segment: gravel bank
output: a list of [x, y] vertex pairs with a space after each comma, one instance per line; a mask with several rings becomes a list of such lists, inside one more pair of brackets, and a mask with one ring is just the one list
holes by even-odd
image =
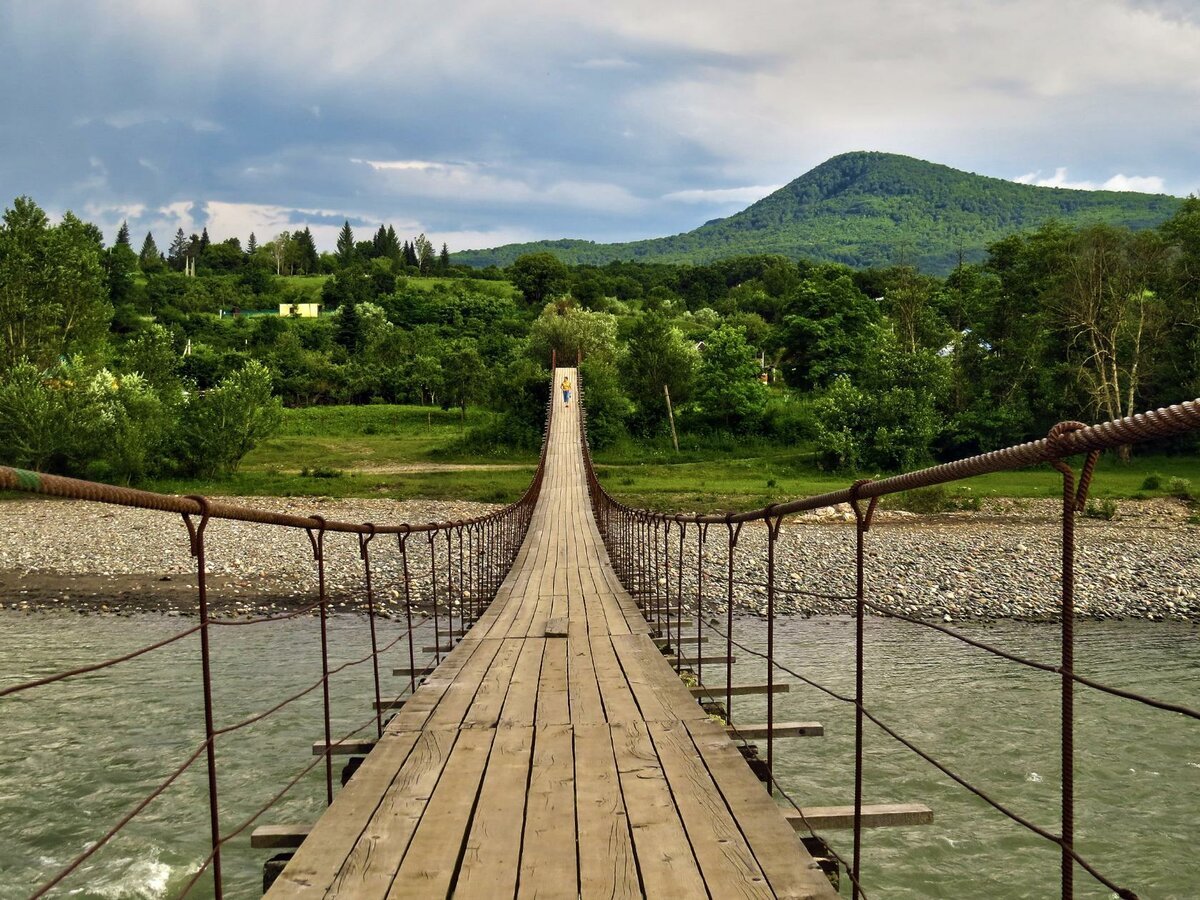
[[[1053, 501], [1000, 501], [978, 512], [923, 517], [882, 511], [867, 538], [868, 597], [912, 615], [928, 619], [1054, 619], [1060, 586], [1058, 505]], [[173, 515], [80, 502], [37, 499], [0, 503], [0, 604], [15, 609], [62, 608], [118, 613], [147, 611], [188, 612], [194, 609], [195, 576], [182, 522]], [[1077, 527], [1077, 605], [1080, 616], [1200, 621], [1200, 527], [1187, 524], [1188, 507], [1170, 500], [1122, 503], [1113, 522], [1080, 518]], [[311, 603], [316, 592], [316, 572], [306, 535], [301, 531], [214, 520], [209, 527], [208, 554], [210, 593], [222, 614], [257, 614]], [[786, 614], [827, 615], [852, 612], [854, 527], [848, 508], [787, 520], [778, 543], [779, 611]], [[235, 502], [302, 515], [318, 513], [330, 519], [387, 522], [466, 518], [494, 508], [483, 504], [412, 501], [239, 498]], [[737, 551], [737, 605], [747, 612], [765, 612], [765, 527], [745, 526]], [[355, 536], [328, 534], [327, 577], [334, 608], [350, 608], [361, 594], [361, 565]], [[395, 541], [380, 537], [374, 545], [373, 566], [377, 595], [385, 607], [397, 608], [400, 564]], [[725, 528], [709, 528], [707, 602], [724, 597]], [[418, 599], [428, 596], [428, 543], [418, 536], [409, 551]], [[688, 603], [695, 595], [695, 526], [685, 540], [684, 595]], [[671, 568], [677, 565], [678, 540], [673, 532]]]
[[[1012, 619], [1042, 621], [1058, 618], [1061, 591], [1060, 504], [1053, 501], [1002, 501], [979, 512], [923, 516], [881, 511], [865, 540], [867, 598], [923, 620]], [[1076, 606], [1078, 615], [1094, 618], [1200, 621], [1200, 527], [1186, 523], [1191, 512], [1185, 504], [1166, 500], [1122, 503], [1114, 521], [1079, 518], [1076, 524]], [[855, 528], [849, 508], [785, 521], [777, 548], [777, 610], [804, 615], [840, 615], [853, 613]], [[746, 525], [735, 554], [738, 601], [745, 610], [761, 614], [766, 610], [766, 528]], [[706, 578], [720, 578], [719, 586], [707, 581], [706, 596], [724, 595], [727, 531], [720, 525], [709, 530]], [[694, 525], [685, 541], [683, 597], [695, 597]], [[676, 531], [672, 539], [673, 555], [679, 551]]]
[[[122, 613], [151, 611], [190, 612], [195, 609], [195, 568], [182, 519], [172, 514], [78, 501], [35, 499], [0, 503], [0, 605], [20, 609], [59, 608]], [[310, 543], [304, 530], [213, 519], [207, 527], [206, 554], [210, 600], [221, 614], [259, 614], [307, 605], [316, 600], [317, 576]], [[272, 498], [222, 498], [238, 504], [302, 516], [319, 514], [330, 520], [421, 523], [470, 518], [498, 507], [489, 504], [423, 501], [296, 499]], [[361, 597], [363, 568], [356, 535], [326, 533], [326, 584], [334, 608], [348, 608]], [[401, 562], [395, 537], [379, 536], [372, 544], [372, 569], [377, 598], [384, 607], [400, 608]], [[429, 544], [423, 534], [409, 540], [410, 571], [417, 579], [415, 599], [421, 602], [428, 594]], [[445, 565], [445, 541], [438, 539], [439, 567]]]

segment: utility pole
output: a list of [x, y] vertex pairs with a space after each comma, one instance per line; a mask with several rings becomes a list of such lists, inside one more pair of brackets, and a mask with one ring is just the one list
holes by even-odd
[[670, 424], [673, 443], [675, 452], [679, 453], [679, 447], [674, 419], [673, 414], [673, 410], [668, 385], [664, 383], [664, 392]]

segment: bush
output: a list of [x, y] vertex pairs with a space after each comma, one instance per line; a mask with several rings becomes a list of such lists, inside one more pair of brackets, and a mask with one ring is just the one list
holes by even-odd
[[1100, 519], [1108, 521], [1113, 519], [1117, 513], [1117, 504], [1115, 500], [1106, 498], [1102, 500], [1089, 500], [1086, 506], [1084, 514], [1086, 517]]
[[211, 477], [218, 474], [236, 472], [242, 458], [259, 442], [276, 432], [282, 420], [282, 405], [271, 393], [271, 377], [269, 369], [252, 359], [239, 370], [223, 378], [216, 388], [194, 396], [185, 408], [180, 425], [180, 456], [188, 473]]
[[1144, 479], [1141, 486], [1141, 490], [1148, 491], [1156, 491], [1161, 489], [1165, 477], [1158, 473], [1152, 473]]
[[600, 450], [612, 445], [627, 435], [626, 422], [633, 408], [628, 398], [621, 389], [620, 378], [616, 368], [612, 363], [602, 359], [589, 359], [584, 361], [580, 369], [579, 396], [586, 409], [589, 442], [593, 450]]
[[1168, 492], [1174, 496], [1184, 500], [1189, 500], [1193, 499], [1191, 491], [1191, 483], [1189, 479], [1178, 477], [1172, 477], [1168, 484]]

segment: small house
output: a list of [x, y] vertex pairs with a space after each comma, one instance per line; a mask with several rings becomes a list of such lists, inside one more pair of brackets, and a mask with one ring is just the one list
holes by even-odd
[[307, 318], [316, 318], [320, 315], [322, 304], [318, 303], [281, 303], [279, 306], [279, 315], [283, 316]]

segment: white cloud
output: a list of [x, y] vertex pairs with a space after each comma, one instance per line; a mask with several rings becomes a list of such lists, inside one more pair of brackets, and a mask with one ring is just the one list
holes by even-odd
[[628, 70], [640, 68], [639, 64], [621, 57], [605, 57], [603, 58], [592, 58], [574, 64], [575, 68], [587, 70]]
[[400, 196], [419, 197], [481, 204], [535, 204], [603, 212], [630, 213], [645, 207], [645, 201], [637, 197], [624, 187], [613, 183], [572, 179], [545, 180], [532, 173], [501, 174], [499, 166], [457, 162], [438, 162], [418, 159], [381, 161], [352, 158], [351, 162], [368, 166], [383, 177], [388, 190]]
[[1104, 190], [1149, 193], [1166, 193], [1165, 179], [1159, 176], [1129, 176], [1119, 173], [1102, 182], [1087, 180], [1069, 180], [1067, 167], [1057, 167], [1052, 177], [1042, 177], [1040, 171], [1030, 172], [1012, 179], [1018, 183], [1049, 187], [1083, 190]]
[[780, 189], [782, 185], [763, 186], [758, 184], [744, 187], [720, 189], [691, 189], [676, 191], [663, 195], [664, 200], [675, 201], [692, 204], [707, 204], [752, 203]]

